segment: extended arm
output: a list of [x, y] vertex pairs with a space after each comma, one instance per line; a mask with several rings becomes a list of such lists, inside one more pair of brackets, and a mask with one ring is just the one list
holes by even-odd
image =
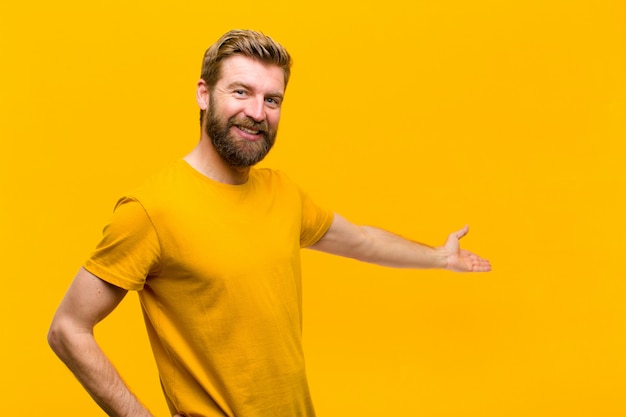
[[468, 251], [460, 249], [459, 240], [468, 233], [468, 226], [460, 230], [450, 234], [444, 245], [435, 247], [411, 241], [378, 228], [366, 226], [358, 226], [335, 214], [334, 221], [325, 235], [311, 247], [313, 249], [370, 263], [399, 268], [437, 268], [460, 272], [484, 272], [492, 270], [489, 261]]
[[55, 315], [48, 334], [48, 341], [54, 351], [73, 373], [102, 409], [110, 416], [120, 416], [147, 417], [152, 416], [147, 409], [143, 407], [126, 386], [117, 372], [95, 341], [93, 333], [94, 326], [112, 312], [126, 294], [126, 290], [107, 283], [81, 268], [68, 290]]

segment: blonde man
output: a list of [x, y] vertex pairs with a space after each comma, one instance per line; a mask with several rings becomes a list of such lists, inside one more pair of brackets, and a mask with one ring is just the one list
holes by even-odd
[[177, 416], [310, 417], [315, 415], [307, 383], [301, 340], [302, 306], [301, 302], [300, 249], [306, 247], [367, 262], [402, 268], [439, 268], [457, 271], [489, 271], [489, 261], [459, 248], [459, 241], [467, 232], [467, 227], [450, 235], [443, 246], [432, 247], [409, 241], [380, 229], [354, 225], [338, 215], [319, 206], [281, 172], [253, 167], [268, 153], [274, 143], [280, 119], [280, 111], [290, 73], [291, 58], [285, 49], [268, 37], [255, 31], [229, 31], [206, 51], [196, 96], [201, 112], [201, 138], [195, 148], [138, 189], [121, 198], [97, 248], [78, 273], [58, 309], [49, 331], [49, 343], [105, 412], [112, 416], [152, 416], [124, 383], [95, 341], [92, 328], [115, 308], [128, 291], [139, 291], [145, 321], [169, 409]]

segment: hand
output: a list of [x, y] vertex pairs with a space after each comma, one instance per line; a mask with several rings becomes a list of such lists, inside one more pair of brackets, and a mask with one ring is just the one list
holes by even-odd
[[458, 231], [450, 234], [445, 244], [441, 248], [447, 259], [447, 265], [445, 269], [457, 272], [486, 272], [491, 271], [491, 266], [489, 261], [477, 255], [466, 250], [461, 249], [459, 241], [468, 233], [470, 227], [466, 226]]

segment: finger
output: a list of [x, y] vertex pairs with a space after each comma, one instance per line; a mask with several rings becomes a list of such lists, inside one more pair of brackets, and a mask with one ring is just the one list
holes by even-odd
[[489, 261], [485, 259], [478, 257], [474, 259], [473, 258], [471, 266], [471, 270], [475, 272], [487, 272], [491, 271], [491, 265]]
[[491, 265], [489, 261], [482, 259], [474, 262], [474, 268], [479, 271], [490, 271], [491, 269]]
[[467, 234], [469, 230], [469, 226], [467, 225], [466, 224], [463, 228], [457, 231], [452, 234], [455, 238], [459, 239], [463, 238]]
[[491, 265], [490, 261], [469, 251], [461, 250], [460, 254], [467, 269], [466, 272], [487, 272], [491, 271]]
[[492, 269], [490, 264], [488, 263], [485, 264], [481, 263], [482, 264], [474, 265], [472, 271], [473, 272], [490, 272]]

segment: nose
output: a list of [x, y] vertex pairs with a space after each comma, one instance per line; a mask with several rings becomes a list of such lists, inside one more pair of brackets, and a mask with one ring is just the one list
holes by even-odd
[[265, 100], [261, 97], [255, 97], [247, 101], [245, 111], [245, 115], [257, 122], [261, 122], [265, 120], [266, 116], [265, 111]]

